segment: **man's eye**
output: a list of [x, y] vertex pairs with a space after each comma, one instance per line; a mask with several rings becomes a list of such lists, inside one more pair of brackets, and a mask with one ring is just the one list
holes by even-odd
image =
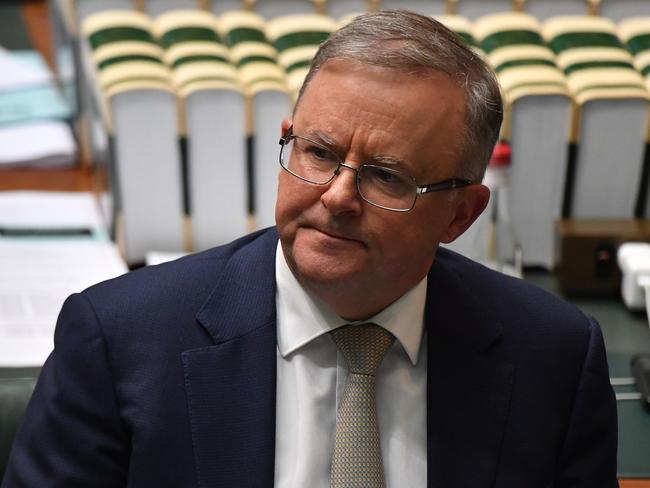
[[327, 149], [322, 147], [316, 146], [311, 146], [307, 148], [307, 153], [311, 156], [317, 159], [322, 160], [332, 161], [332, 160], [336, 159], [333, 153]]
[[390, 184], [399, 183], [403, 180], [399, 176], [389, 171], [377, 170], [374, 175], [375, 178], [383, 183]]

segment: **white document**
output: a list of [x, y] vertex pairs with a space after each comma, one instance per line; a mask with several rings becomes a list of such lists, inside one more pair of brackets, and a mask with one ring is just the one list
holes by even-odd
[[114, 244], [109, 242], [95, 197], [90, 193], [76, 192], [0, 191], [0, 367], [41, 366], [53, 347], [53, 334], [58, 314], [66, 297], [96, 283], [125, 273], [127, 268]]
[[0, 128], [0, 166], [28, 165], [34, 167], [70, 166], [76, 163], [76, 144], [69, 126], [66, 122], [58, 120], [45, 120], [41, 121], [27, 122], [12, 125], [5, 125]]
[[28, 58], [24, 58], [24, 52], [20, 52], [20, 56], [0, 47], [0, 72], [2, 75], [0, 78], [0, 91], [17, 89], [37, 85], [47, 84], [52, 82], [52, 76], [47, 66], [42, 57], [35, 55]]
[[127, 268], [114, 243], [89, 239], [45, 239], [35, 240], [13, 239], [0, 239], [0, 367], [41, 366], [53, 348], [53, 335], [57, 317], [65, 298], [73, 293], [81, 291], [91, 285], [127, 272]]
[[104, 225], [96, 198], [89, 192], [30, 191], [2, 191], [0, 195], [0, 229], [61, 229], [84, 228], [95, 230], [101, 230]]

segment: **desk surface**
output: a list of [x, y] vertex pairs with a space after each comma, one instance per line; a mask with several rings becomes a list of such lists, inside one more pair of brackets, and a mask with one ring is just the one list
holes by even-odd
[[77, 168], [61, 169], [0, 169], [0, 191], [5, 190], [34, 190], [57, 191], [91, 191], [95, 186], [95, 178], [91, 170], [87, 168], [75, 167]]

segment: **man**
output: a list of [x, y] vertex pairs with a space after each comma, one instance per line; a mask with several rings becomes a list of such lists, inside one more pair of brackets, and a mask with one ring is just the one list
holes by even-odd
[[[281, 170], [276, 211], [277, 228], [255, 233], [226, 246], [101, 284], [68, 299], [60, 315], [53, 354], [47, 361], [13, 450], [10, 467], [3, 486], [338, 487], [616, 487], [616, 411], [598, 324], [575, 308], [520, 281], [505, 277], [437, 246], [461, 235], [485, 208], [490, 194], [480, 182], [501, 122], [501, 102], [494, 76], [453, 34], [431, 19], [407, 12], [381, 12], [360, 17], [330, 38], [317, 54], [292, 118], [282, 122]], [[371, 352], [358, 352], [384, 344], [371, 372], [357, 372], [355, 361], [370, 362]]]

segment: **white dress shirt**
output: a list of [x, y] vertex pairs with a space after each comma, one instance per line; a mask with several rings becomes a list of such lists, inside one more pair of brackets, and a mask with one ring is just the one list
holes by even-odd
[[[305, 291], [293, 275], [278, 244], [276, 255], [277, 304], [277, 352], [275, 488], [329, 488], [331, 459], [333, 450], [337, 407], [347, 380], [347, 368], [328, 332], [349, 322], [336, 315], [329, 307]], [[383, 311], [363, 322], [373, 322], [390, 331], [396, 338], [376, 374], [378, 418], [387, 488], [421, 488], [426, 486], [427, 468], [426, 390], [427, 378], [426, 343], [423, 339], [423, 325], [427, 277]]]

